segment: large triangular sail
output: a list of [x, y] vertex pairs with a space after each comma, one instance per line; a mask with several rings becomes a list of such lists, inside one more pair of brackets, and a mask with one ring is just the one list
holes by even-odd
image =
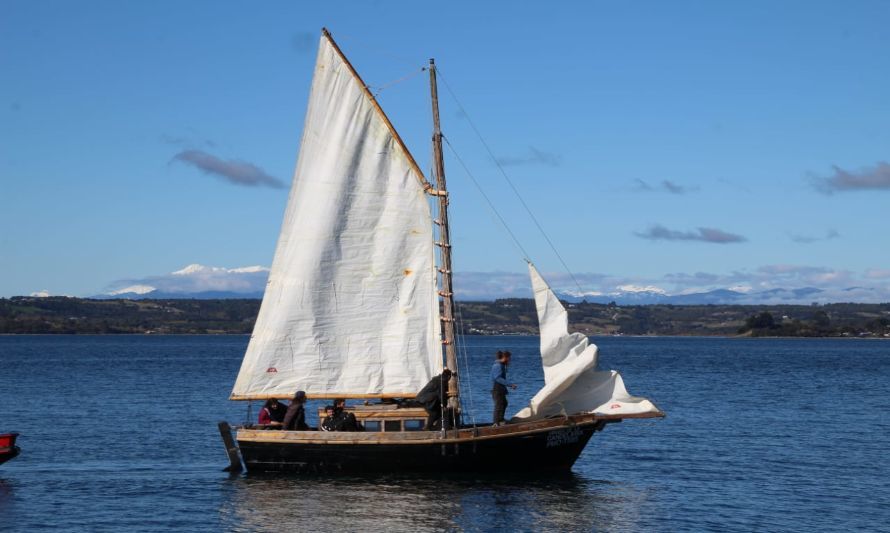
[[529, 406], [517, 413], [516, 419], [536, 419], [554, 415], [582, 413], [620, 414], [661, 413], [648, 399], [632, 396], [627, 392], [620, 374], [615, 371], [597, 371], [598, 348], [583, 333], [568, 333], [568, 315], [558, 298], [533, 265], [528, 263], [540, 328], [540, 345], [545, 385], [531, 400]]
[[425, 189], [426, 180], [372, 96], [326, 33], [321, 39], [297, 165], [279, 240], [257, 322], [231, 396], [234, 400], [285, 397], [300, 389], [315, 397], [411, 397], [443, 367], [431, 212]]

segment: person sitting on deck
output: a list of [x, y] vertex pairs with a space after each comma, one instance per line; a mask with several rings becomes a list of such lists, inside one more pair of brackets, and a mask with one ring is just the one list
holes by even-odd
[[335, 399], [332, 411], [330, 415], [326, 416], [322, 422], [321, 427], [322, 431], [364, 431], [364, 429], [357, 421], [354, 414], [345, 410], [345, 399]]
[[494, 402], [493, 425], [497, 426], [505, 424], [504, 417], [507, 405], [507, 388], [509, 387], [515, 390], [518, 386], [515, 384], [509, 384], [506, 379], [507, 368], [511, 359], [511, 352], [507, 351], [497, 351], [496, 360], [491, 369], [490, 375], [492, 382], [492, 387], [491, 394]]
[[260, 425], [272, 426], [276, 428], [282, 426], [284, 418], [286, 413], [287, 405], [280, 402], [277, 399], [273, 398], [266, 401], [259, 413], [259, 417], [258, 421]]
[[287, 409], [283, 422], [283, 429], [290, 431], [306, 431], [310, 429], [305, 421], [305, 410], [304, 406], [307, 400], [306, 393], [301, 390], [296, 392], [290, 405]]
[[[448, 384], [452, 376], [451, 370], [447, 368], [441, 374], [434, 377], [416, 394], [415, 401], [418, 403], [426, 410], [428, 417], [424, 429], [429, 431], [441, 429], [441, 425], [443, 412], [443, 406], [447, 406], [448, 396]], [[445, 416], [446, 429], [452, 425], [449, 422], [452, 416]]]

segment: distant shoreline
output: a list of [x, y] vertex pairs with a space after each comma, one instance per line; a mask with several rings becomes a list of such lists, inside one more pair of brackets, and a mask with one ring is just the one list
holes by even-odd
[[[656, 305], [622, 306], [612, 304], [566, 303], [571, 330], [590, 336], [725, 338], [890, 338], [890, 304], [762, 305]], [[7, 299], [0, 297], [0, 335], [46, 334], [158, 335], [251, 335], [261, 301], [257, 299], [100, 300], [60, 297], [16, 297]], [[537, 335], [538, 327], [535, 304], [532, 299], [504, 299], [491, 302], [459, 301], [460, 328], [466, 335], [489, 336], [520, 336]]]
[[[819, 339], [890, 341], [890, 337], [865, 336], [863, 337], [843, 336], [762, 336], [738, 335], [691, 335], [687, 334], [669, 335], [617, 335], [593, 334], [587, 336], [594, 339], [615, 338], [649, 339], [668, 338], [697, 339], [761, 340], [796, 340]], [[142, 337], [251, 337], [250, 333], [135, 333], [0, 333], [0, 338], [13, 337]], [[538, 337], [538, 334], [465, 334], [461, 337]]]

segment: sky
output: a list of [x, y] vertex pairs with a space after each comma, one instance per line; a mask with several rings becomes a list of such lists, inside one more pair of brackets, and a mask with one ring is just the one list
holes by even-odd
[[[172, 279], [170, 274], [194, 263], [241, 275], [245, 266], [270, 266], [295, 163], [320, 29], [326, 26], [373, 90], [423, 168], [429, 168], [430, 111], [427, 78], [420, 70], [432, 56], [440, 67], [443, 132], [539, 268], [552, 282], [571, 288], [575, 283], [508, 185], [470, 126], [475, 125], [584, 291], [649, 288], [678, 293], [721, 287], [755, 291], [778, 287], [820, 287], [839, 300], [855, 286], [862, 301], [890, 301], [890, 127], [890, 46], [887, 2], [446, 2], [99, 2], [2, 0], [0, 22], [0, 297], [38, 293], [89, 296], [142, 280]], [[526, 264], [452, 153], [446, 150], [455, 264], [465, 297], [509, 294]]]

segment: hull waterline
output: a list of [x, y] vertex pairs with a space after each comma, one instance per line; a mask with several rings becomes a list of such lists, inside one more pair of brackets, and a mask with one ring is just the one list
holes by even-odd
[[240, 428], [237, 433], [237, 442], [244, 465], [249, 473], [268, 472], [283, 472], [333, 474], [382, 473], [435, 473], [452, 472], [477, 473], [568, 472], [593, 435], [611, 422], [619, 422], [621, 418], [603, 419], [590, 415], [577, 419], [573, 417], [495, 427], [466, 428], [447, 432], [373, 433], [288, 432]]

